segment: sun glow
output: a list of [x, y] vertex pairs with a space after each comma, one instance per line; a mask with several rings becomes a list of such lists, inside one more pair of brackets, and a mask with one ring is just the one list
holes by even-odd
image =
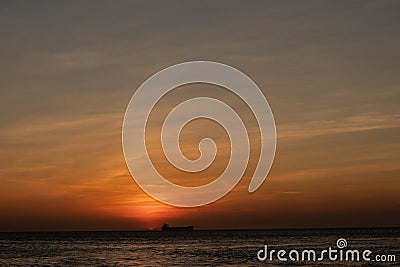
[[179, 208], [172, 207], [158, 202], [147, 197], [142, 197], [144, 198], [140, 200], [136, 199], [132, 199], [117, 203], [104, 209], [108, 212], [121, 217], [130, 218], [137, 221], [141, 222], [144, 228], [149, 229], [157, 229], [161, 227], [161, 225], [167, 221], [170, 221], [179, 217], [183, 215], [183, 210]]

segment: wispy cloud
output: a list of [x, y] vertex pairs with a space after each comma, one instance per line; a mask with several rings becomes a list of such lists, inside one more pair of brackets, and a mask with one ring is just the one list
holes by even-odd
[[313, 121], [307, 121], [299, 123], [289, 123], [281, 125], [278, 125], [278, 138], [305, 138], [323, 135], [331, 135], [345, 133], [367, 131], [369, 130], [395, 128], [400, 127], [400, 114], [368, 114], [366, 115], [358, 115], [345, 117], [341, 119]]

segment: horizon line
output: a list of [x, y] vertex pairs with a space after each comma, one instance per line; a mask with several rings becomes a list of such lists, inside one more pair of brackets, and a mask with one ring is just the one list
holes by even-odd
[[[299, 228], [229, 228], [223, 229], [225, 228], [207, 229], [195, 229], [192, 231], [275, 231], [306, 230], [334, 230], [369, 229], [400, 229], [400, 226], [372, 226], [370, 227], [321, 227]], [[154, 229], [137, 229], [115, 230], [46, 230], [40, 231], [42, 230], [34, 231], [0, 231], [0, 234], [17, 233], [68, 233], [91, 232], [156, 232], [161, 231], [161, 227]]]

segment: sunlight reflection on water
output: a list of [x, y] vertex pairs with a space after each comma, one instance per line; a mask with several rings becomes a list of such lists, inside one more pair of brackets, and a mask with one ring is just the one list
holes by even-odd
[[[68, 265], [81, 266], [211, 266], [257, 266], [262, 265], [275, 266], [336, 266], [338, 263], [326, 261], [312, 264], [306, 262], [286, 263], [275, 261], [262, 263], [257, 260], [256, 253], [264, 244], [281, 249], [324, 249], [330, 246], [334, 246], [338, 237], [345, 236], [351, 248], [368, 248], [375, 253], [388, 254], [395, 254], [397, 262], [382, 264], [395, 266], [399, 262], [400, 229], [348, 229], [326, 230], [255, 230], [221, 231], [199, 231], [175, 233], [168, 233], [157, 231], [107, 232], [64, 232], [42, 233], [0, 233], [0, 266], [14, 265], [27, 266], [64, 266]], [[357, 266], [371, 266], [364, 263]], [[347, 265], [342, 261], [340, 265]], [[348, 262], [348, 266], [355, 263]]]

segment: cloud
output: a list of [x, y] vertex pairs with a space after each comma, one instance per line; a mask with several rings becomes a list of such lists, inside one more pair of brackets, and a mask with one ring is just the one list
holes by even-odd
[[359, 132], [377, 129], [387, 129], [400, 127], [400, 115], [396, 114], [368, 114], [366, 115], [357, 115], [345, 117], [341, 119], [313, 121], [307, 121], [299, 123], [289, 123], [281, 125], [278, 125], [278, 138], [308, 138], [323, 135], [332, 135], [344, 133]]

